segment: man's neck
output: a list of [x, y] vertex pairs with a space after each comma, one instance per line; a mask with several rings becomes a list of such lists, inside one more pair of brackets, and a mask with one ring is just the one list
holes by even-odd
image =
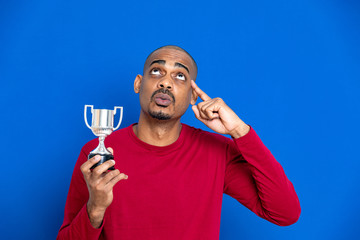
[[133, 126], [133, 130], [136, 136], [141, 140], [151, 145], [158, 146], [166, 146], [171, 144], [175, 142], [178, 138], [180, 134], [182, 126], [179, 119], [163, 120], [158, 120], [151, 117], [141, 113], [138, 124]]

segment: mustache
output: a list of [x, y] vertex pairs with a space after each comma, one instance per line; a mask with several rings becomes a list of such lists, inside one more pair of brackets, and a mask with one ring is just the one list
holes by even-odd
[[156, 94], [161, 93], [169, 95], [173, 100], [173, 102], [175, 102], [175, 98], [173, 94], [167, 89], [163, 88], [157, 90], [152, 94], [151, 99], [153, 99], [153, 98]]

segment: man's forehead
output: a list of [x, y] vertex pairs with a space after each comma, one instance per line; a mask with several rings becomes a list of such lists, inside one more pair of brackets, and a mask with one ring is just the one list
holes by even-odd
[[175, 46], [170, 46], [170, 45], [158, 49], [152, 52], [147, 58], [145, 62], [143, 72], [144, 74], [154, 61], [159, 60], [163, 60], [165, 64], [169, 64], [173, 66], [170, 67], [176, 67], [181, 66], [178, 64], [182, 64], [183, 66], [187, 66], [187, 69], [191, 76], [191, 78], [195, 80], [197, 75], [197, 66], [194, 59], [193, 59], [191, 55], [181, 48], [179, 48]]
[[[187, 65], [177, 62], [174, 62], [173, 65], [173, 67], [178, 67], [183, 68], [189, 73], [190, 73], [189, 68]], [[156, 59], [150, 63], [150, 66], [154, 64], [166, 65], [167, 61], [166, 63], [166, 60], [158, 59]], [[168, 65], [170, 65], [173, 63], [169, 62], [168, 61]]]
[[166, 62], [176, 62], [181, 63], [185, 65], [193, 65], [192, 60], [185, 52], [175, 49], [167, 48], [163, 48], [165, 49], [160, 49], [152, 53], [148, 58], [145, 65], [147, 66], [147, 67], [151, 65], [152, 62], [158, 60], [162, 60]]

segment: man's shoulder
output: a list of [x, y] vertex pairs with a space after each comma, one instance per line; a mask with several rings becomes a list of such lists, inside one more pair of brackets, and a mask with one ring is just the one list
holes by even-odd
[[220, 143], [227, 144], [232, 141], [231, 140], [231, 139], [220, 134], [211, 132], [198, 128], [193, 127], [186, 124], [182, 123], [182, 125], [186, 134], [186, 136], [195, 140], [198, 140], [207, 142]]

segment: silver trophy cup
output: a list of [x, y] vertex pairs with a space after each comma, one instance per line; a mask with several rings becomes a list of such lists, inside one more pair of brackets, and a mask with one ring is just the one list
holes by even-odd
[[[115, 159], [111, 152], [107, 150], [104, 144], [105, 137], [109, 135], [114, 131], [119, 128], [122, 120], [123, 112], [123, 107], [115, 107], [114, 110], [102, 109], [93, 109], [93, 105], [85, 105], [84, 112], [84, 119], [87, 127], [92, 130], [92, 131], [99, 139], [99, 144], [88, 156], [88, 160], [96, 155], [100, 155], [101, 160], [90, 168], [92, 169], [110, 159]], [[118, 108], [120, 111], [120, 116], [119, 121], [116, 127], [114, 129], [114, 116]], [[87, 108], [89, 107], [91, 108], [92, 118], [92, 123], [90, 127], [87, 120]], [[116, 168], [112, 167], [108, 170], [113, 170]]]

